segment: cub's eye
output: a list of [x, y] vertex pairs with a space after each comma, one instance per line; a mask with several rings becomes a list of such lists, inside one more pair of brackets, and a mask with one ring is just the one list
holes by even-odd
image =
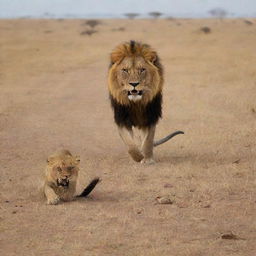
[[73, 167], [75, 166], [70, 166], [66, 168], [68, 169], [66, 170], [70, 171], [75, 168]]
[[60, 172], [63, 170], [59, 167], [57, 167], [57, 171]]
[[138, 71], [140, 71], [140, 73], [142, 73], [147, 69], [144, 68], [142, 68]]
[[128, 69], [123, 69], [121, 70], [125, 73], [128, 73]]

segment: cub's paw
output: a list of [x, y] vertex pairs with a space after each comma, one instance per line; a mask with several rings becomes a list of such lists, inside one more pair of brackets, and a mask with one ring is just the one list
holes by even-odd
[[155, 164], [156, 163], [154, 159], [152, 158], [145, 158], [143, 159], [142, 159], [140, 163], [142, 164], [151, 165]]
[[56, 205], [60, 202], [60, 198], [59, 197], [55, 197], [55, 198], [48, 199], [47, 202], [48, 205]]

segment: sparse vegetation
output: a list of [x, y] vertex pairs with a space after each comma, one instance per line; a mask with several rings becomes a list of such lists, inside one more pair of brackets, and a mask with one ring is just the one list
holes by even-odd
[[154, 11], [156, 12], [150, 12], [149, 15], [155, 19], [156, 19], [163, 15], [161, 12], [160, 12]]
[[125, 28], [123, 27], [118, 27], [120, 28], [115, 28], [111, 30], [113, 31], [125, 31]]
[[253, 25], [253, 22], [249, 20], [244, 20], [244, 23], [248, 25]]
[[214, 17], [221, 19], [225, 18], [227, 15], [228, 14], [227, 11], [221, 8], [215, 8], [211, 10], [210, 9], [209, 14], [210, 14]]
[[101, 24], [102, 23], [98, 20], [87, 20], [84, 24], [89, 26], [89, 27], [93, 28]]
[[95, 33], [97, 33], [97, 31], [92, 29], [88, 30], [87, 30], [80, 33], [80, 35], [86, 35], [90, 36]]
[[206, 34], [212, 33], [211, 32], [211, 28], [210, 28], [206, 26], [202, 27], [199, 29]]
[[171, 16], [169, 17], [166, 18], [166, 19], [171, 21], [175, 21], [175, 18]]
[[136, 18], [136, 17], [140, 15], [137, 13], [127, 13], [125, 14], [124, 14], [127, 18], [132, 19]]

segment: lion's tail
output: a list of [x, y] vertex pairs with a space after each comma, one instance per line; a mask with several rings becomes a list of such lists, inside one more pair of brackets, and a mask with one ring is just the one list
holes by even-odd
[[79, 197], [86, 197], [95, 187], [100, 180], [101, 179], [97, 177], [96, 179], [95, 177], [83, 191], [80, 195], [76, 196]]
[[172, 133], [165, 137], [157, 141], [155, 141], [153, 145], [155, 146], [153, 147], [155, 147], [162, 144], [166, 142], [175, 136], [179, 134], [184, 134], [184, 132], [182, 131], [177, 131], [173, 133]]

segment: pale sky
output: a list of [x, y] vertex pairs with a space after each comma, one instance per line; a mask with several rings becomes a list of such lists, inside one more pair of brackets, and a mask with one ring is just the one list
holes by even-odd
[[196, 17], [204, 17], [209, 16], [208, 11], [217, 7], [225, 9], [231, 16], [245, 16], [256, 17], [256, 0], [118, 0], [41, 0], [0, 0], [0, 18], [25, 17], [23, 16], [40, 17], [45, 16], [45, 12], [59, 18], [68, 16], [73, 17], [106, 17], [117, 16], [122, 17], [123, 14], [131, 12], [143, 14], [153, 11], [159, 11], [169, 16]]

